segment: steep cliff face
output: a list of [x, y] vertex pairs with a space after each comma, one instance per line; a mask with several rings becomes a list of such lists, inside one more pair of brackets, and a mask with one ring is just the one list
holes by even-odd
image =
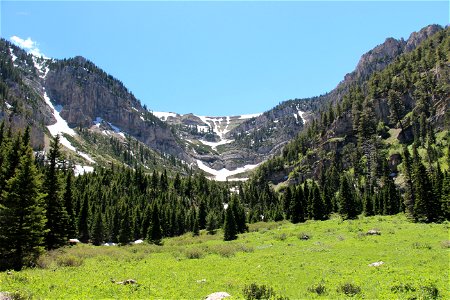
[[[247, 120], [227, 134], [236, 141], [226, 147], [231, 148], [247, 149], [251, 153], [250, 158], [256, 161], [262, 161], [275, 154], [289, 141], [295, 137], [303, 128], [305, 122], [311, 119], [319, 117], [321, 112], [327, 109], [328, 105], [340, 102], [351, 86], [356, 84], [360, 84], [376, 72], [382, 71], [403, 53], [412, 51], [422, 42], [443, 28], [438, 25], [430, 25], [417, 32], [412, 33], [407, 41], [388, 38], [381, 44], [362, 55], [354, 71], [345, 75], [344, 79], [339, 83], [337, 87], [328, 93], [317, 97], [291, 100], [284, 102], [254, 119]], [[381, 118], [387, 123], [389, 114], [386, 101], [382, 101], [375, 104], [375, 109]], [[344, 132], [347, 126], [338, 126], [338, 132]], [[299, 122], [299, 110], [303, 118]]]
[[109, 123], [116, 128], [131, 135], [156, 150], [173, 155], [184, 160], [190, 160], [179, 144], [169, 127], [142, 107], [140, 103], [120, 82], [96, 67], [94, 64], [81, 57], [75, 57], [74, 59], [52, 62], [44, 84], [48, 95], [55, 105], [62, 105], [61, 115], [71, 127], [81, 127], [88, 128], [92, 126], [95, 120], [101, 119]]

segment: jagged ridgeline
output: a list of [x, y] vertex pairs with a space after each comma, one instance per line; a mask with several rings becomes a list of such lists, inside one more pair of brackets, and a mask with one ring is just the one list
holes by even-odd
[[1, 66], [0, 89], [1, 112], [0, 118], [15, 130], [24, 130], [27, 125], [31, 127], [31, 144], [35, 150], [46, 149], [52, 136], [59, 132], [66, 158], [77, 166], [106, 166], [112, 163], [124, 163], [129, 166], [142, 166], [150, 170], [157, 169], [161, 171], [166, 168], [170, 173], [180, 171], [187, 175], [189, 159], [171, 129], [146, 109], [120, 81], [102, 71], [91, 62], [81, 57], [59, 60], [34, 56], [1, 38], [0, 43], [0, 62]]
[[[282, 215], [288, 216], [295, 201], [302, 201], [305, 218], [323, 219], [323, 212], [318, 210], [325, 209], [325, 214], [336, 212], [347, 214], [343, 207], [356, 207], [356, 212], [351, 212], [352, 217], [362, 212], [366, 214], [394, 214], [405, 210], [413, 219], [423, 221], [436, 221], [449, 218], [449, 187], [450, 67], [450, 28], [439, 31], [421, 43], [415, 50], [400, 55], [381, 71], [374, 73], [365, 80], [351, 84], [339, 100], [325, 102], [303, 131], [292, 141], [285, 146], [281, 155], [271, 159], [258, 168], [247, 186], [256, 194], [256, 199], [263, 199], [266, 193], [260, 187], [272, 182], [282, 191], [284, 203], [258, 203], [263, 211], [278, 218]], [[350, 206], [344, 202], [352, 201]]]

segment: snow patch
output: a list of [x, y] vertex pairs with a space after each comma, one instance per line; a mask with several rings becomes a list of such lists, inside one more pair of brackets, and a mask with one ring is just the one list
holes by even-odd
[[177, 115], [176, 113], [168, 112], [152, 112], [153, 116], [154, 115], [163, 121], [165, 121], [169, 118], [167, 117], [176, 117]]
[[305, 112], [300, 110], [298, 110], [298, 114], [301, 118], [303, 122], [303, 124], [306, 124], [307, 121], [304, 117]]
[[103, 121], [104, 120], [100, 117], [95, 117], [97, 118], [93, 121], [95, 126], [97, 127], [101, 127], [100, 126]]
[[74, 172], [76, 177], [77, 176], [82, 175], [86, 173], [90, 173], [93, 172], [94, 168], [90, 166], [75, 165]]
[[238, 168], [234, 170], [229, 170], [225, 168], [218, 170], [213, 169], [204, 164], [201, 160], [196, 160], [197, 164], [200, 169], [214, 176], [215, 177], [214, 179], [218, 181], [227, 181], [227, 177], [239, 174], [253, 169], [257, 167], [260, 164], [252, 165], [246, 165], [242, 167]]
[[247, 114], [241, 115], [239, 119], [249, 119], [257, 117], [263, 114], [261, 113], [256, 113], [254, 114]]
[[124, 134], [119, 127], [115, 126], [112, 124], [108, 122], [108, 123], [110, 126], [115, 132], [116, 133], [123, 137], [124, 139], [125, 137], [125, 135]]
[[13, 64], [16, 60], [17, 58], [17, 57], [14, 53], [12, 48], [10, 48], [10, 52], [12, 59]]
[[47, 75], [49, 71], [49, 68], [45, 64], [46, 61], [43, 59], [40, 60], [42, 61], [38, 61], [38, 58], [35, 56], [32, 57], [35, 68], [37, 69], [39, 73], [39, 77], [44, 79]]
[[231, 140], [223, 139], [225, 140], [221, 140], [218, 142], [210, 142], [203, 140], [198, 140], [203, 144], [209, 146], [214, 150], [218, 150], [217, 149], [218, 146], [230, 143], [231, 143], [235, 140]]
[[13, 106], [7, 102], [5, 102], [5, 104], [7, 108], [7, 109], [11, 109]]
[[66, 121], [61, 117], [59, 112], [58, 111], [54, 106], [51, 101], [46, 92], [45, 91], [43, 96], [46, 103], [50, 108], [54, 111], [53, 114], [56, 120], [56, 123], [52, 125], [47, 126], [47, 127], [52, 135], [53, 136], [64, 133], [69, 135], [74, 136], [76, 135], [75, 131], [69, 127]]
[[71, 144], [69, 140], [62, 135], [67, 134], [71, 136], [75, 136], [76, 134], [74, 130], [70, 128], [65, 120], [60, 116], [60, 112], [62, 109], [61, 105], [54, 106], [51, 101], [46, 92], [45, 91], [43, 96], [46, 103], [53, 111], [53, 115], [56, 120], [55, 124], [47, 126], [52, 136], [60, 135], [60, 144], [61, 144], [70, 150], [75, 152], [79, 155], [84, 158], [91, 163], [95, 163], [95, 161], [87, 154], [79, 151]]

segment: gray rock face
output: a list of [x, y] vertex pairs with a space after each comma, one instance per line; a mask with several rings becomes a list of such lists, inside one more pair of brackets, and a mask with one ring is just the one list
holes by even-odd
[[71, 127], [79, 126], [88, 128], [93, 125], [94, 120], [99, 117], [158, 151], [174, 155], [188, 161], [189, 157], [177, 142], [169, 127], [145, 110], [137, 99], [117, 80], [108, 75], [83, 58], [77, 57], [67, 61], [59, 61], [53, 64], [45, 79], [45, 86], [50, 99], [57, 104], [62, 105], [61, 115]]

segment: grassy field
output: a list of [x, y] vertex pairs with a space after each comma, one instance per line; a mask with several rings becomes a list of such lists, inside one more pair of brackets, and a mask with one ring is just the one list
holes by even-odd
[[[86, 245], [70, 247], [49, 253], [40, 259], [39, 267], [18, 272], [0, 273], [0, 291], [16, 292], [16, 296], [52, 299], [102, 299], [106, 298], [119, 299], [201, 299], [213, 292], [226, 291], [236, 299], [244, 298], [243, 288], [252, 283], [269, 286], [279, 295], [293, 299], [321, 298], [326, 299], [344, 299], [349, 297], [369, 299], [450, 299], [449, 282], [449, 223], [439, 224], [417, 224], [408, 222], [403, 215], [388, 217], [372, 217], [349, 221], [343, 221], [338, 218], [321, 222], [310, 221], [295, 225], [287, 222], [275, 223], [259, 223], [250, 225], [250, 232], [239, 236], [238, 240], [231, 242], [223, 242], [221, 232], [212, 237], [203, 232], [198, 238], [188, 235], [164, 240], [164, 247], [145, 244], [119, 247], [97, 247]], [[134, 278], [138, 284], [121, 285], [116, 282]], [[378, 229], [382, 235], [369, 236], [365, 233], [371, 229]], [[385, 263], [373, 268], [368, 264], [381, 261]], [[300, 238], [305, 235], [309, 236], [308, 241]]]

